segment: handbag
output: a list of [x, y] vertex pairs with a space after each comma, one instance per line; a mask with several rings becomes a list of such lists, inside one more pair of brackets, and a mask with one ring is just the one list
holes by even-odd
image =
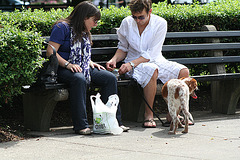
[[48, 57], [46, 58], [46, 62], [43, 63], [43, 66], [39, 71], [37, 75], [37, 84], [53, 84], [57, 83], [57, 72], [59, 64], [58, 61], [56, 53], [56, 51], [55, 47], [53, 47], [50, 43], [49, 46], [53, 49], [53, 53]]
[[96, 96], [92, 95], [90, 97], [91, 102], [92, 106], [93, 114], [93, 131], [94, 133], [103, 134], [113, 134], [115, 135], [120, 134], [124, 131], [123, 130], [119, 125], [116, 118], [116, 114], [117, 108], [119, 101], [119, 97], [115, 94], [108, 97], [108, 101], [105, 105], [100, 98], [100, 93], [96, 93], [98, 94]]

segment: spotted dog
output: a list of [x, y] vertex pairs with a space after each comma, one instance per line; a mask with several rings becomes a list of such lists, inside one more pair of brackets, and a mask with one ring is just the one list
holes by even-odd
[[169, 113], [172, 118], [172, 122], [171, 122], [169, 134], [176, 134], [176, 130], [179, 124], [183, 127], [178, 117], [178, 116], [181, 110], [182, 111], [184, 115], [185, 119], [185, 124], [184, 129], [181, 133], [188, 133], [189, 118], [193, 123], [193, 118], [190, 112], [189, 111], [189, 95], [196, 99], [197, 97], [194, 91], [198, 89], [197, 86], [197, 81], [193, 78], [188, 77], [186, 78], [176, 79], [172, 79], [165, 83], [163, 87], [162, 88], [162, 95], [168, 106]]

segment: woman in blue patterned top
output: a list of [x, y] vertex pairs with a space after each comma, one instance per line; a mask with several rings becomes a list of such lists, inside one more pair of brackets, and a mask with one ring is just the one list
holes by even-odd
[[[75, 133], [84, 135], [91, 134], [87, 118], [86, 107], [86, 95], [87, 85], [91, 82], [101, 86], [101, 97], [103, 102], [106, 103], [109, 96], [113, 94], [117, 94], [117, 81], [115, 77], [112, 73], [108, 71], [102, 66], [98, 64], [91, 61], [91, 35], [90, 31], [93, 27], [97, 26], [97, 23], [101, 16], [100, 12], [91, 2], [85, 1], [78, 4], [72, 12], [67, 18], [57, 21], [53, 26], [50, 38], [49, 43], [55, 47], [57, 51], [57, 55], [59, 63], [58, 76], [58, 81], [63, 82], [68, 84], [70, 88], [69, 93], [73, 124]], [[123, 126], [121, 120], [121, 116], [120, 105], [118, 108], [116, 115], [119, 125], [125, 132], [130, 128]], [[47, 46], [47, 55], [50, 56], [52, 52], [51, 46]]]

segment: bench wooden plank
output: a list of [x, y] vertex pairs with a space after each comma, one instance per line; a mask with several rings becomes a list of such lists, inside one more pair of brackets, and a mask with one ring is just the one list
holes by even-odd
[[[183, 64], [188, 65], [199, 64], [203, 64], [204, 61], [204, 64], [214, 64], [231, 63], [235, 63], [240, 62], [240, 56], [225, 56], [223, 57], [203, 57], [187, 58], [172, 58], [168, 59], [168, 60], [177, 62]], [[100, 61], [96, 63], [103, 65], [104, 65], [108, 62], [106, 61]]]
[[228, 73], [224, 74], [218, 74], [204, 75], [190, 76], [196, 79], [198, 81], [217, 81], [222, 80], [220, 81], [228, 80], [239, 79], [240, 77], [240, 73]]
[[[186, 44], [168, 45], [163, 45], [162, 51], [165, 52], [171, 52], [188, 51], [196, 51], [213, 50], [229, 50], [240, 49], [240, 43], [204, 43], [202, 44]], [[104, 55], [113, 54], [116, 52], [117, 48], [118, 47], [102, 47], [100, 48], [92, 48], [92, 54], [95, 55]], [[42, 50], [42, 53], [46, 53], [46, 50]]]
[[[240, 31], [217, 31], [205, 32], [203, 31], [199, 32], [195, 31], [197, 32], [167, 32], [166, 37], [166, 39], [170, 39], [187, 38], [216, 38], [233, 37], [240, 37]], [[118, 40], [118, 38], [117, 34], [99, 34], [97, 35], [92, 35], [92, 40], [95, 41], [101, 41], [114, 40]], [[49, 41], [50, 36], [44, 36], [43, 38], [47, 41]]]
[[167, 38], [171, 39], [184, 38], [215, 38], [232, 37], [240, 37], [240, 31], [213, 31], [209, 32], [207, 31], [202, 31], [200, 32], [167, 32], [166, 37]]
[[[200, 82], [207, 81], [217, 81], [221, 80], [221, 81], [233, 79], [239, 79], [240, 77], [240, 73], [228, 73], [224, 74], [219, 74], [203, 75], [191, 76], [191, 77], [196, 79], [196, 80]], [[46, 84], [43, 86], [46, 90], [57, 89], [68, 88], [66, 84], [62, 83], [59, 83], [55, 84]], [[126, 80], [118, 80], [118, 86], [127, 86], [133, 84], [133, 80], [129, 79], [124, 79]], [[97, 87], [96, 85], [95, 87]]]
[[[171, 52], [188, 51], [193, 51], [216, 50], [227, 50], [240, 49], [240, 43], [204, 43], [202, 44], [185, 44], [167, 45], [163, 45], [162, 51], [165, 52]], [[92, 54], [98, 55], [113, 54], [116, 52], [117, 48], [118, 47], [104, 47], [100, 48], [92, 48]]]
[[183, 44], [167, 45], [163, 45], [162, 51], [165, 52], [182, 51], [195, 51], [212, 50], [227, 50], [240, 49], [240, 43], [204, 43], [200, 44]]
[[92, 35], [92, 41], [102, 41], [111, 40], [109, 41], [113, 40], [112, 41], [116, 40], [117, 42], [118, 38], [118, 35], [116, 34], [99, 34], [97, 35]]
[[[200, 82], [207, 81], [217, 81], [221, 80], [222, 81], [226, 80], [239, 79], [240, 77], [240, 73], [227, 73], [225, 74], [217, 74], [207, 75], [203, 75], [191, 76], [191, 77], [196, 79], [196, 80]], [[55, 84], [47, 84], [43, 85], [44, 89], [49, 90], [53, 89], [57, 89], [68, 88], [66, 84], [62, 83], [59, 83]], [[118, 82], [118, 86], [127, 86], [133, 84], [133, 81], [131, 79], [128, 79], [124, 80], [119, 80]], [[95, 87], [97, 87], [96, 85]]]
[[240, 56], [225, 56], [223, 57], [204, 57], [188, 58], [178, 58], [168, 59], [168, 60], [177, 62], [183, 64], [203, 64], [204, 61], [204, 64], [208, 64], [225, 63], [233, 63], [240, 62]]

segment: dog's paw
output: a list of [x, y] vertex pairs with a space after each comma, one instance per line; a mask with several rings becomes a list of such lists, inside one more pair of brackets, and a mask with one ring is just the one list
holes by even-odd
[[185, 134], [189, 132], [185, 130], [183, 130], [183, 131], [181, 132]]
[[171, 135], [175, 135], [177, 133], [173, 131], [169, 131], [168, 134]]

